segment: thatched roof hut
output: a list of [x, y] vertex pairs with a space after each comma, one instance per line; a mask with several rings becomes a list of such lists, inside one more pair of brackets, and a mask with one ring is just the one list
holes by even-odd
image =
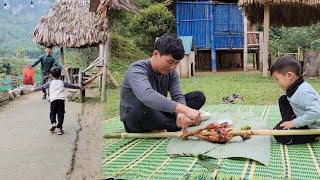
[[274, 26], [286, 26], [290, 27], [295, 26], [307, 26], [319, 22], [320, 18], [320, 0], [239, 0], [238, 4], [241, 7], [249, 21], [253, 23], [262, 23], [264, 16], [264, 7], [267, 3], [270, 7], [270, 24]]
[[89, 9], [90, 4], [89, 1], [77, 0], [59, 0], [58, 2], [54, 3], [49, 12], [40, 18], [40, 23], [36, 27], [33, 33], [33, 41], [40, 45], [50, 45], [63, 47], [80, 48], [95, 46], [102, 43], [105, 43], [107, 39], [107, 33], [109, 29], [111, 11], [108, 9], [114, 9], [125, 10], [133, 12], [139, 12], [138, 8], [133, 5], [129, 0], [100, 0], [99, 5], [96, 12], [90, 12]]

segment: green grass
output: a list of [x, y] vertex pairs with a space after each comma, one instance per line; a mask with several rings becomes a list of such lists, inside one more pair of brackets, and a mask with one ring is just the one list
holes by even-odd
[[[208, 73], [199, 73], [193, 78], [182, 78], [181, 81], [182, 92], [185, 93], [198, 90], [204, 92], [207, 99], [205, 104], [222, 104], [222, 98], [225, 97], [230, 96], [234, 93], [244, 96], [245, 100], [243, 101], [234, 101], [238, 104], [249, 105], [264, 105], [277, 104], [278, 98], [285, 92], [278, 87], [275, 80], [271, 77], [262, 77], [261, 73], [257, 71], [253, 72], [238, 72]], [[105, 111], [105, 117], [108, 118], [119, 116], [120, 89], [109, 88], [107, 92], [107, 105]], [[320, 79], [316, 78], [312, 78], [304, 77], [319, 93], [320, 91]]]

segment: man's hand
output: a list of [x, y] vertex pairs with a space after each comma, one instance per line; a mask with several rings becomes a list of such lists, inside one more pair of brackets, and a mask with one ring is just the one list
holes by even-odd
[[187, 117], [193, 121], [195, 121], [193, 122], [197, 125], [201, 123], [201, 120], [200, 111], [190, 108], [190, 110], [186, 113], [186, 117]]
[[30, 92], [32, 92], [36, 89], [33, 87], [32, 87], [30, 88]]
[[176, 107], [175, 112], [181, 113], [185, 115], [187, 118], [191, 119], [194, 123], [195, 124], [197, 125], [201, 123], [201, 120], [200, 111], [193, 109], [185, 105], [178, 103]]
[[293, 121], [293, 120], [289, 121], [286, 121], [280, 124], [280, 128], [281, 127], [284, 129], [290, 129], [295, 128]]
[[177, 116], [176, 123], [179, 128], [186, 129], [188, 128], [189, 122], [187, 118], [184, 114], [180, 113], [178, 113]]

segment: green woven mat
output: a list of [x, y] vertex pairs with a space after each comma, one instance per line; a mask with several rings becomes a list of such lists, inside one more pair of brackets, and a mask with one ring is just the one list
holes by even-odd
[[[166, 150], [169, 139], [104, 139], [102, 153], [103, 162], [102, 163], [102, 169], [104, 178], [128, 179], [162, 179], [160, 180], [172, 179], [265, 179], [320, 179], [320, 143], [316, 143], [299, 145], [283, 145], [278, 143], [272, 137], [271, 154], [269, 166], [265, 166], [255, 161], [242, 158], [220, 159], [212, 159], [211, 161], [220, 165], [220, 169], [211, 172], [197, 163], [197, 159], [193, 157], [171, 157], [167, 155]], [[280, 120], [280, 114], [277, 106], [251, 106], [229, 105], [218, 105], [216, 106], [205, 106], [203, 110], [209, 111], [230, 112], [245, 112], [249, 111], [253, 112], [262, 119], [266, 119], [270, 129]], [[123, 126], [118, 117], [105, 121], [103, 128], [103, 132], [124, 132]]]

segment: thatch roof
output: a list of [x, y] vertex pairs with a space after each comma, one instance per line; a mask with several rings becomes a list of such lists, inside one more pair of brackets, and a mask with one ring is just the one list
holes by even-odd
[[249, 21], [253, 23], [262, 23], [264, 16], [264, 4], [269, 3], [270, 5], [270, 24], [274, 26], [286, 26], [290, 27], [295, 26], [307, 26], [319, 22], [320, 18], [320, 0], [239, 0], [238, 4], [244, 12]]
[[[86, 1], [80, 0], [60, 0], [51, 7], [48, 13], [41, 17], [39, 24], [36, 27], [33, 33], [33, 41], [40, 45], [50, 45], [62, 47], [80, 48], [92, 46], [95, 46], [101, 43], [105, 43], [107, 39], [107, 33], [109, 30], [110, 18], [111, 12], [108, 10], [111, 8], [129, 10], [127, 11], [138, 12], [139, 10], [127, 0], [100, 0], [100, 3], [96, 13], [94, 12], [89, 12], [89, 3], [83, 3]], [[106, 11], [106, 15], [102, 14]]]

